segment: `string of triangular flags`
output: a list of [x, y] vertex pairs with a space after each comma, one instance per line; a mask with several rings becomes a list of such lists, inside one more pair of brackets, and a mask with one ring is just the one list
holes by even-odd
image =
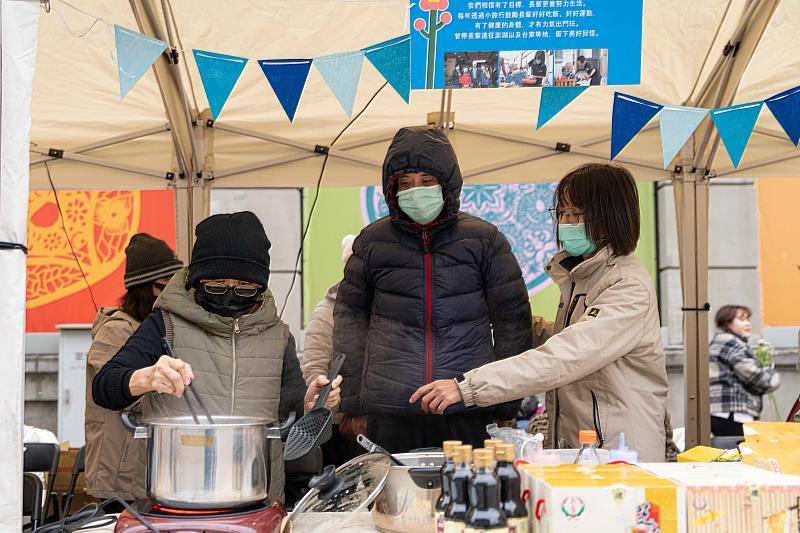
[[[734, 167], [738, 167], [762, 108], [765, 103], [795, 147], [800, 141], [800, 85], [763, 100], [713, 110], [689, 107], [659, 104], [619, 92], [615, 92], [612, 116], [611, 149], [610, 160], [614, 159], [655, 116], [659, 115], [663, 165], [666, 169], [706, 116], [710, 114]], [[589, 87], [544, 87], [541, 94], [537, 129], [541, 127]]]
[[[403, 35], [360, 50], [304, 59], [258, 59], [257, 62], [290, 121], [293, 121], [312, 65], [316, 68], [347, 115], [351, 117], [361, 76], [363, 61], [365, 56], [401, 97], [408, 103], [410, 94], [410, 35]], [[120, 26], [114, 25], [121, 98], [125, 97], [158, 58], [168, 48], [168, 43]], [[202, 50], [192, 49], [193, 54], [212, 115], [215, 121], [222, 111], [245, 67], [251, 59]]]

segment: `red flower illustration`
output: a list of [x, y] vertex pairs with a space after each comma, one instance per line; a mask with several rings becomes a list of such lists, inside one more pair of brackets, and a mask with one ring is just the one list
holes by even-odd
[[449, 0], [420, 0], [420, 8], [425, 11], [440, 10], [438, 11], [445, 10], [449, 7]]

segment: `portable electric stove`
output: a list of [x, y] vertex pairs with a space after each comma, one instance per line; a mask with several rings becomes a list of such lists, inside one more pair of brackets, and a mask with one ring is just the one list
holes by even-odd
[[[246, 508], [211, 510], [194, 510], [172, 509], [146, 501], [134, 507], [158, 532], [182, 533], [276, 533], [280, 531], [281, 523], [287, 513], [281, 504], [264, 502]], [[115, 533], [150, 533], [149, 529], [127, 510], [120, 514], [115, 529]]]

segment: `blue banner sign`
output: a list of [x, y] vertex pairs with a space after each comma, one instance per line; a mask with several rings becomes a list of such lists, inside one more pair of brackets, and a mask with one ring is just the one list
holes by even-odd
[[506, 0], [484, 1], [449, 0], [418, 0], [411, 7], [411, 89], [544, 87], [553, 86], [629, 85], [640, 84], [642, 28], [642, 0]]

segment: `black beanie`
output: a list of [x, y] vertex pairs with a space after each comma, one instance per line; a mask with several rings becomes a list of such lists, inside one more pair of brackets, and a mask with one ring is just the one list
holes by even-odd
[[124, 288], [128, 289], [164, 278], [168, 278], [181, 269], [183, 265], [174, 252], [164, 241], [145, 233], [141, 233], [133, 235], [125, 250], [126, 258], [124, 281]]
[[193, 248], [192, 257], [189, 267], [189, 285], [195, 287], [201, 279], [234, 279], [259, 284], [266, 288], [268, 283], [270, 258], [269, 251], [271, 244], [260, 221], [254, 213], [247, 211], [235, 213], [214, 215], [200, 222], [195, 229], [196, 241]]

